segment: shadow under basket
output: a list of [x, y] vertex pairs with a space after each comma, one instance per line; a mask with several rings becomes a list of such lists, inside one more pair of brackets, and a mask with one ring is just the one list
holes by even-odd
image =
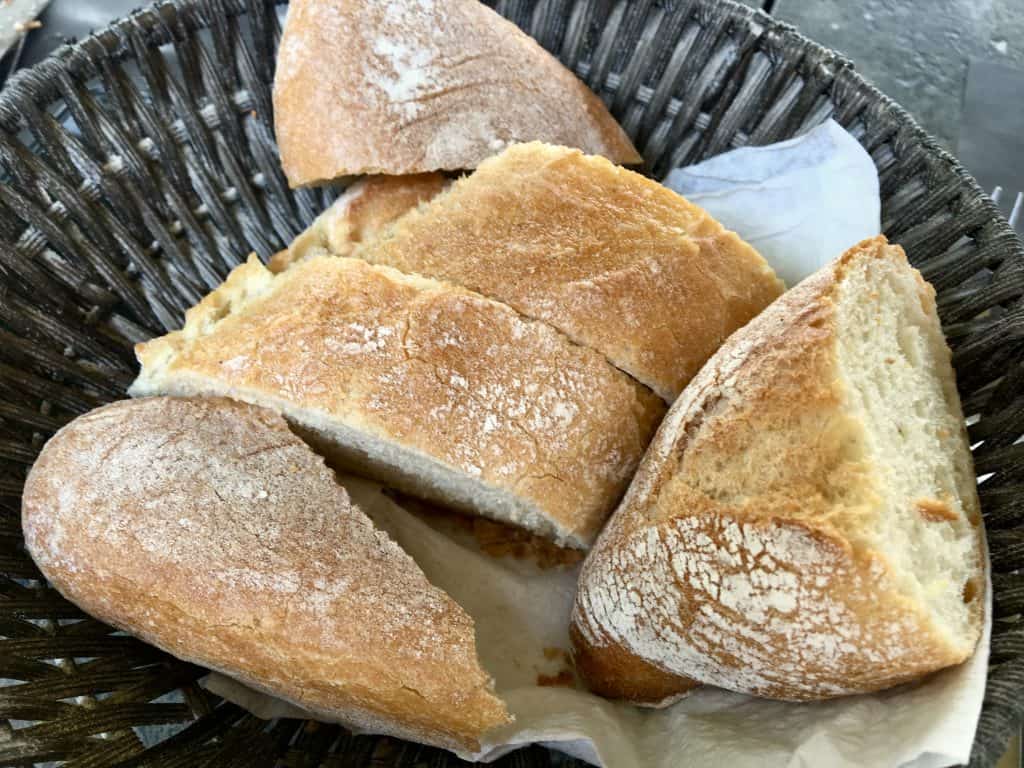
[[[0, 674], [0, 766], [56, 762], [77, 766], [442, 766], [463, 764], [447, 753], [385, 737], [354, 737], [341, 727], [294, 720], [262, 721], [196, 685], [204, 672], [87, 617], [47, 586], [22, 546], [19, 499], [27, 471], [47, 438], [76, 415], [121, 396], [136, 372], [132, 345], [180, 326], [183, 314], [253, 249], [264, 259], [293, 239], [337, 193], [338, 189], [289, 191], [280, 167], [272, 129], [271, 81], [283, 6], [270, 0], [179, 0], [140, 11], [14, 77], [0, 96], [0, 321]], [[635, 141], [653, 177], [728, 149], [783, 140], [833, 117], [860, 141], [876, 162], [881, 182], [883, 230], [935, 286], [970, 428], [991, 552], [994, 604], [991, 670], [971, 765], [993, 766], [1024, 713], [1024, 444], [1016, 443], [1024, 429], [1024, 253], [1020, 242], [973, 179], [896, 105], [857, 75], [849, 62], [758, 11], [723, 0], [500, 0], [494, 7], [530, 33], [601, 96]], [[535, 746], [504, 757], [498, 765], [539, 766], [576, 764], [568, 758]]]

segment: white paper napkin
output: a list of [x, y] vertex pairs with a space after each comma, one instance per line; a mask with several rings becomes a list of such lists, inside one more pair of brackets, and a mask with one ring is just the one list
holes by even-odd
[[[538, 686], [537, 675], [556, 673], [559, 662], [551, 660], [550, 648], [569, 649], [568, 621], [578, 568], [543, 570], [528, 563], [490, 558], [463, 541], [459, 544], [401, 508], [366, 480], [342, 478], [354, 501], [420, 564], [430, 581], [447, 592], [474, 617], [481, 664], [493, 675], [497, 691], [515, 717], [515, 722], [491, 733], [480, 753], [459, 755], [470, 760], [491, 761], [521, 746], [538, 742], [608, 768], [674, 768], [683, 762], [690, 768], [855, 768], [933, 768], [967, 762], [985, 688], [990, 618], [977, 653], [966, 664], [941, 672], [920, 684], [878, 694], [810, 704], [794, 704], [757, 699], [707, 687], [665, 710], [648, 710], [610, 702], [580, 689]], [[253, 690], [215, 673], [203, 682], [209, 689], [263, 717], [309, 717], [301, 708]]]
[[[490, 735], [482, 751], [466, 759], [492, 760], [522, 745], [537, 742], [609, 768], [818, 768], [934, 768], [968, 762], [985, 689], [991, 621], [991, 584], [988, 590], [984, 636], [974, 656], [963, 665], [940, 672], [921, 683], [876, 694], [808, 704], [773, 702], [705, 687], [665, 710], [647, 710], [610, 702], [579, 689], [537, 686], [537, 675], [555, 672], [548, 648], [569, 648], [568, 619], [578, 569], [553, 571], [486, 557], [463, 540], [458, 544], [391, 502], [372, 482], [345, 479], [355, 501], [419, 563], [431, 582], [445, 590], [474, 617], [481, 660], [517, 720]], [[878, 178], [869, 157], [841, 127], [831, 121], [800, 138], [767, 148], [738, 150], [672, 174], [667, 181], [757, 246], [791, 286], [856, 242], [879, 232]], [[216, 674], [207, 679], [208, 688], [262, 716], [306, 716], [301, 710]]]
[[879, 181], [872, 159], [859, 143], [831, 119], [800, 137], [772, 145], [737, 149], [714, 157], [696, 165], [671, 171], [664, 183], [711, 213], [718, 221], [744, 238], [766, 258], [789, 288], [861, 240], [880, 233]]

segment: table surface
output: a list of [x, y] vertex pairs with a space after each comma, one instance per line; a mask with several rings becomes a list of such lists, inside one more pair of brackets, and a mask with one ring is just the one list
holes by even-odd
[[[961, 150], [965, 163], [987, 188], [997, 183], [1011, 190], [1024, 190], [1024, 174], [1015, 172], [1004, 178], [992, 178], [991, 160], [977, 154], [974, 143], [1002, 142], [1003, 156], [1017, 156], [1024, 163], [1024, 51], [1024, 0], [855, 0], [744, 0], [747, 4], [764, 8], [820, 43], [841, 52], [854, 61], [858, 70], [906, 109], [950, 151]], [[39, 61], [68, 37], [81, 37], [144, 4], [146, 0], [53, 0], [40, 18], [43, 27], [29, 33], [18, 63], [28, 66]], [[972, 88], [965, 103], [964, 89], [972, 76], [982, 86], [993, 66], [1015, 70], [1020, 77], [1005, 79], [993, 91], [1019, 114], [1019, 131], [1006, 128], [1016, 125], [1005, 110], [991, 114], [985, 92]], [[999, 768], [1019, 766], [1019, 743], [1015, 743]]]

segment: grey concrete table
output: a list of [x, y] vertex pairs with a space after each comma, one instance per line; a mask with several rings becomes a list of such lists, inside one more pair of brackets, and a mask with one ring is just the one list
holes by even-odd
[[114, 19], [127, 15], [131, 11], [149, 4], [153, 0], [52, 0], [40, 17], [42, 27], [29, 33], [19, 64], [23, 66], [31, 66], [47, 56], [56, 47], [69, 38], [82, 38], [92, 31], [102, 28]]
[[805, 35], [850, 57], [859, 71], [883, 91], [904, 106], [926, 129], [955, 151], [960, 130], [963, 92], [970, 58], [992, 59], [1004, 64], [1024, 67], [1024, 0], [776, 0], [773, 15], [795, 25]]

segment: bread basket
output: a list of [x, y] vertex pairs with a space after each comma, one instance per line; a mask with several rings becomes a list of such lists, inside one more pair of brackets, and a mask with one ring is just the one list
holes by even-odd
[[[446, 753], [386, 738], [353, 736], [340, 727], [292, 720], [264, 722], [198, 686], [204, 672], [91, 620], [48, 587], [21, 546], [20, 495], [25, 475], [46, 438], [75, 415], [123, 394], [135, 371], [132, 344], [179, 326], [183, 313], [253, 249], [265, 258], [297, 235], [338, 190], [288, 190], [273, 139], [270, 89], [281, 8], [272, 0], [176, 0], [138, 12], [15, 77], [0, 95], [0, 322], [0, 668], [1, 766], [61, 762], [69, 766], [452, 765], [461, 762]], [[633, 137], [654, 177], [733, 147], [778, 141], [834, 116], [869, 150], [880, 172], [883, 229], [935, 285], [970, 426], [991, 550], [995, 612], [990, 677], [971, 765], [993, 766], [1024, 714], [1024, 520], [1024, 363], [1024, 248], [975, 181], [897, 106], [858, 76], [849, 62], [758, 11], [722, 0], [499, 0], [495, 8], [527, 30], [602, 96]], [[504, 757], [501, 765], [568, 765], [572, 760], [536, 747]]]

